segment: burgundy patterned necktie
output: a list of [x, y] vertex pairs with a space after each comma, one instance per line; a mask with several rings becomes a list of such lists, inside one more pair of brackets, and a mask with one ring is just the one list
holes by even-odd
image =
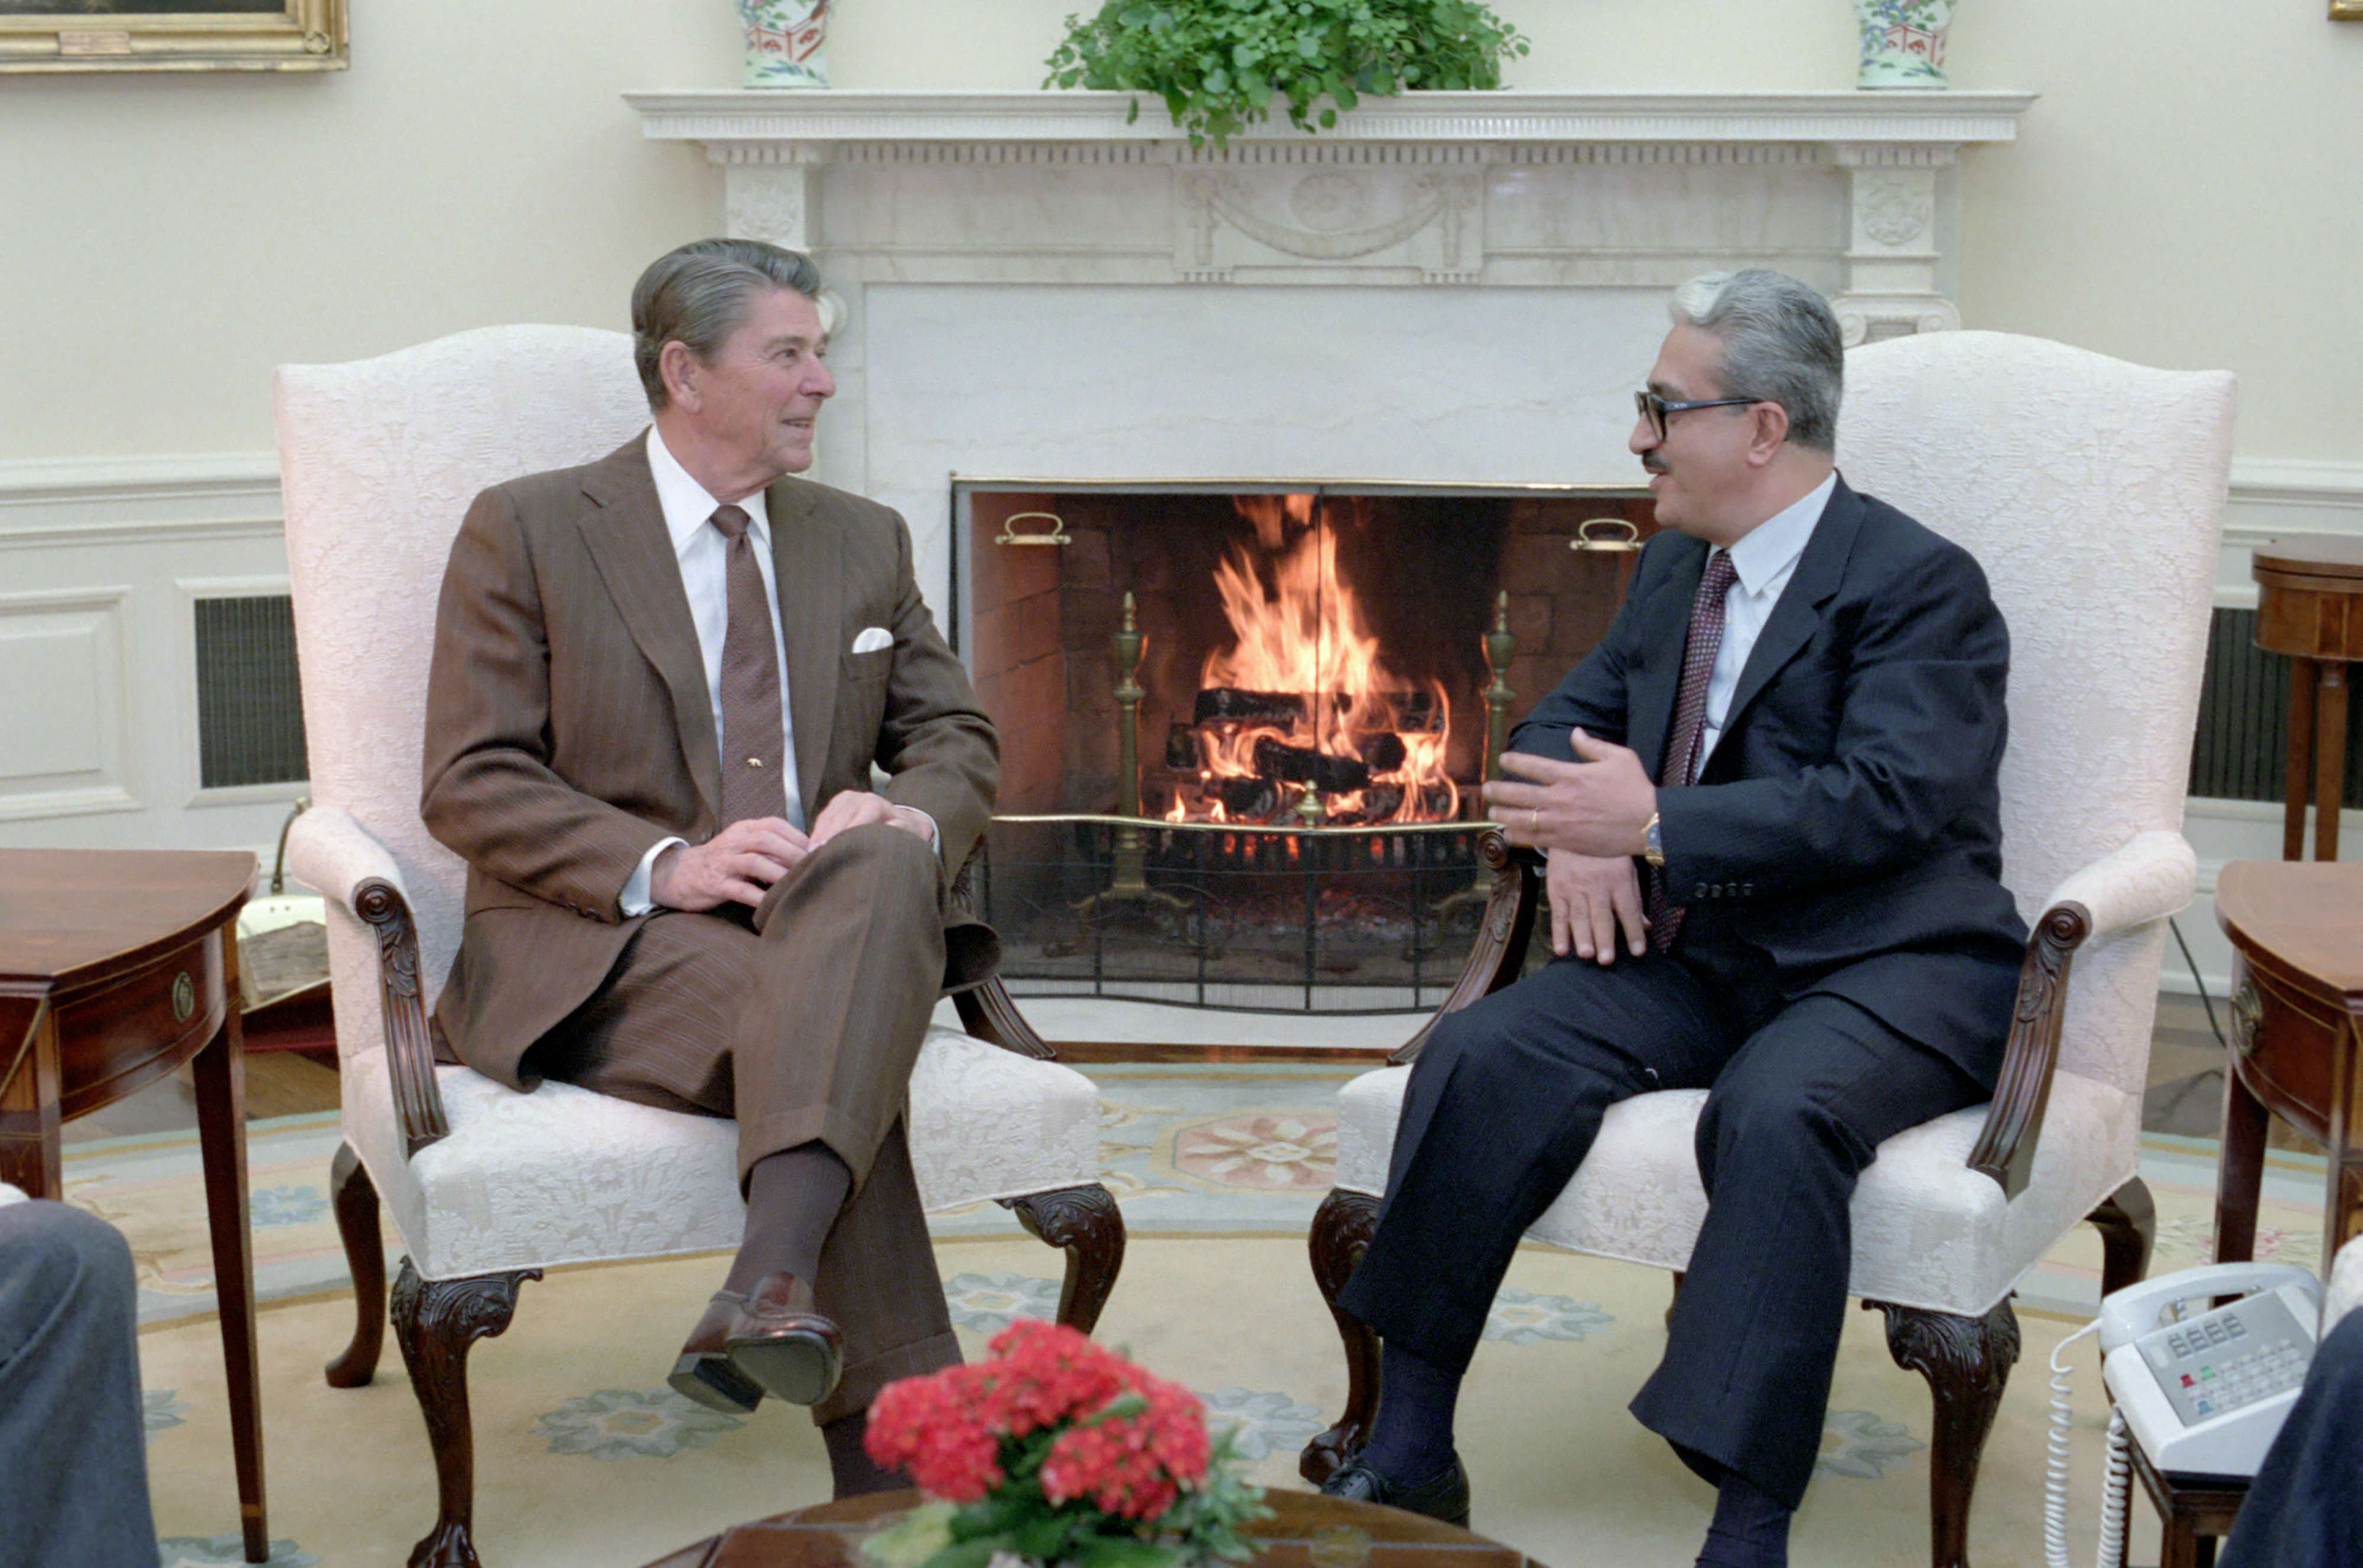
[[[1716, 550], [1706, 567], [1693, 601], [1671, 731], [1658, 782], [1662, 786], [1687, 786], [1695, 777], [1698, 749], [1705, 717], [1709, 684], [1725, 629], [1725, 599], [1736, 576], [1727, 551]], [[1681, 926], [1685, 910], [1670, 904], [1662, 868], [1649, 867], [1644, 909], [1651, 923], [1650, 946], [1660, 952], [1670, 948]]]
[[782, 777], [784, 749], [781, 680], [771, 602], [749, 533], [750, 517], [736, 504], [718, 506], [710, 520], [727, 541], [727, 619], [720, 676], [722, 720], [722, 826], [748, 818], [782, 816], [786, 807]]

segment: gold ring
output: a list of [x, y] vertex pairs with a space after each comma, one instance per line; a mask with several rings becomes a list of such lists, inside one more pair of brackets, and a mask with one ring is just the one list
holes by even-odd
[[1530, 832], [1539, 832], [1539, 807], [1530, 808]]

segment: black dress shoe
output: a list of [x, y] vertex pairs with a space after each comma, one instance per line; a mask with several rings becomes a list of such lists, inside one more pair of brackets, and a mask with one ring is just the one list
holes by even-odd
[[1441, 1471], [1414, 1486], [1393, 1482], [1365, 1464], [1358, 1452], [1339, 1466], [1319, 1488], [1323, 1495], [1382, 1505], [1437, 1519], [1467, 1529], [1470, 1515], [1470, 1486], [1465, 1470], [1457, 1452]]

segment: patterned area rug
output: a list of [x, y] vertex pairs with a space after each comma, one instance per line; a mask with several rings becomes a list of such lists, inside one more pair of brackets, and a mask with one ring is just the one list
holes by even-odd
[[[1134, 1240], [1100, 1333], [1201, 1393], [1217, 1419], [1236, 1425], [1265, 1485], [1295, 1486], [1295, 1451], [1338, 1409], [1345, 1379], [1333, 1329], [1310, 1281], [1302, 1238], [1331, 1174], [1335, 1070], [1093, 1066], [1107, 1105], [1104, 1162]], [[471, 1362], [478, 1473], [477, 1538], [487, 1564], [640, 1564], [727, 1524], [825, 1497], [826, 1461], [806, 1420], [770, 1405], [745, 1420], [709, 1414], [663, 1389], [671, 1352], [716, 1283], [718, 1259], [567, 1269], [525, 1288], [512, 1329], [476, 1347]], [[1690, 1562], [1712, 1498], [1623, 1408], [1662, 1351], [1665, 1275], [1529, 1247], [1522, 1251], [1496, 1304], [1462, 1403], [1463, 1444], [1476, 1486], [1476, 1527], [1549, 1564]], [[254, 1125], [250, 1140], [274, 1563], [395, 1564], [433, 1520], [434, 1476], [421, 1421], [391, 1344], [370, 1388], [328, 1390], [318, 1370], [349, 1338], [353, 1309], [325, 1190], [335, 1118], [311, 1116]], [[239, 1560], [194, 1139], [153, 1136], [84, 1146], [67, 1159], [70, 1196], [125, 1229], [139, 1263], [150, 1466], [165, 1568]], [[1892, 1365], [1874, 1314], [1849, 1321], [1816, 1482], [1796, 1526], [1798, 1561], [1865, 1567], [1926, 1563], [1928, 1402], [1923, 1385]], [[2101, 1254], [2090, 1233], [2065, 1241], [2021, 1291], [2025, 1352], [1988, 1450], [1971, 1526], [1980, 1563], [2039, 1562], [2045, 1385], [2050, 1348], [2091, 1313]], [[992, 1204], [935, 1218], [940, 1268], [957, 1324], [972, 1351], [1015, 1314], [1048, 1315], [1056, 1302], [1058, 1259]], [[2158, 1273], [2206, 1257], [2214, 1160], [2204, 1140], [2151, 1138], [2143, 1162], [2160, 1210]], [[2323, 1162], [2276, 1155], [2266, 1182], [2259, 1251], [2317, 1265]], [[2080, 1557], [2092, 1540], [2102, 1402], [2090, 1340], [2077, 1347], [2071, 1540]], [[2156, 1526], [2137, 1506], [2135, 1557], [2156, 1556]]]

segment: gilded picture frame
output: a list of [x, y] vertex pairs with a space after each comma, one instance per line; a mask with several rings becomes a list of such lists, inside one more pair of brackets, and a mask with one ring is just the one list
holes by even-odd
[[347, 0], [0, 0], [0, 72], [51, 72], [343, 70], [348, 66]]

